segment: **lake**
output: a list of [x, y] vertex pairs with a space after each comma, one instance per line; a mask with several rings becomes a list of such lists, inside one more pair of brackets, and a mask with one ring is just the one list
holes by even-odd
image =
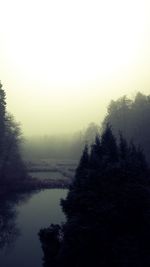
[[0, 266], [5, 267], [42, 267], [42, 261], [43, 253], [41, 248], [41, 244], [38, 237], [38, 233], [41, 228], [47, 227], [52, 223], [60, 223], [65, 221], [65, 217], [61, 209], [60, 204], [60, 198], [66, 198], [67, 190], [61, 189], [47, 189], [37, 193], [33, 193], [25, 202], [22, 202], [16, 206], [17, 215], [16, 218], [16, 225], [19, 230], [20, 234], [12, 245], [13, 246], [6, 247], [0, 250]]

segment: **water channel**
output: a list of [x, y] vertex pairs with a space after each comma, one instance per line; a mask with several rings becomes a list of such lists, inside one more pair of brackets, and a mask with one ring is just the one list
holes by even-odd
[[52, 223], [60, 223], [65, 221], [65, 217], [60, 206], [60, 198], [66, 198], [67, 190], [61, 189], [48, 189], [35, 193], [34, 193], [24, 201], [19, 202], [16, 206], [15, 210], [17, 214], [15, 220], [15, 224], [16, 238], [14, 242], [10, 242], [9, 246], [5, 246], [0, 249], [0, 266], [3, 267], [42, 267], [42, 257], [43, 255], [40, 242], [38, 237], [38, 233], [41, 228], [47, 227]]

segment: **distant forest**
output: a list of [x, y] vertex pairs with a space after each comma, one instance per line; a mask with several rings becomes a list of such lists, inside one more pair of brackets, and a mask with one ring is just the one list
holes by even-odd
[[69, 135], [56, 135], [50, 136], [46, 135], [46, 136], [26, 138], [22, 144], [23, 157], [27, 160], [30, 159], [30, 160], [35, 159], [42, 159], [46, 158], [61, 159], [65, 158], [78, 159], [78, 161], [80, 157], [85, 144], [86, 143], [90, 144], [94, 141], [95, 137], [100, 131], [100, 127], [94, 123], [90, 123], [87, 129], [83, 131], [77, 132], [75, 134]]
[[133, 100], [132, 100], [124, 96], [115, 101], [112, 100], [109, 105], [108, 108], [107, 114], [102, 124], [102, 130], [105, 129], [106, 125], [109, 123], [112, 127], [113, 132], [118, 139], [120, 132], [122, 132], [124, 136], [129, 142], [132, 141], [138, 146], [140, 146], [143, 150], [149, 163], [150, 163], [150, 140], [149, 142], [150, 134], [150, 95], [147, 96], [139, 92], [139, 94], [138, 92]]
[[146, 156], [148, 162], [150, 163], [150, 144], [149, 140], [150, 132], [150, 96], [147, 96], [138, 92], [134, 99], [130, 99], [126, 96], [124, 96], [115, 101], [113, 99], [108, 106], [107, 113], [102, 123], [98, 125], [94, 123], [89, 124], [86, 130], [78, 132], [71, 136], [51, 136], [39, 137], [27, 138], [22, 145], [23, 155], [25, 159], [29, 159], [52, 158], [56, 159], [67, 158], [79, 159], [82, 153], [83, 148], [86, 143], [90, 145], [94, 142], [95, 136], [103, 132], [107, 124], [111, 125], [114, 134], [118, 139], [121, 131], [125, 138], [130, 142], [134, 141], [134, 143], [142, 148]]

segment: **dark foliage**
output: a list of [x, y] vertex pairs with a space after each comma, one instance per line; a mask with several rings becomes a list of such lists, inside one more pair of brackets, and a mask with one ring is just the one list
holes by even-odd
[[125, 96], [122, 97], [115, 101], [111, 101], [108, 107], [107, 115], [104, 120], [103, 123], [102, 129], [104, 129], [109, 122], [112, 125], [113, 131], [118, 140], [119, 138], [119, 131], [123, 132], [125, 138], [129, 141], [133, 138], [135, 145], [140, 145], [143, 149], [147, 159], [147, 160], [150, 165], [150, 144], [149, 140], [150, 134], [150, 97], [140, 93], [137, 93], [134, 100], [129, 99]]
[[23, 181], [26, 177], [26, 169], [22, 160], [20, 152], [20, 147], [19, 147], [21, 139], [21, 136], [19, 124], [17, 124], [14, 120], [13, 116], [7, 113], [6, 108], [6, 97], [5, 92], [2, 88], [1, 82], [0, 85], [0, 192], [3, 187], [5, 186], [8, 191], [10, 187], [14, 187], [17, 182], [19, 181]]
[[[114, 266], [118, 267], [131, 266], [150, 266], [150, 222], [149, 171], [143, 154], [141, 150], [136, 148], [132, 143], [129, 145], [120, 133], [120, 142], [117, 144], [116, 140], [111, 131], [111, 128], [108, 124], [101, 138], [98, 135], [89, 153], [86, 145], [76, 172], [75, 178], [68, 193], [66, 200], [62, 200], [61, 204], [67, 218], [66, 222], [62, 228], [60, 238], [54, 227], [50, 228], [59, 242], [52, 261], [55, 265], [51, 265], [51, 252], [45, 253], [46, 250], [52, 251], [55, 246], [55, 241], [53, 247], [53, 241], [54, 237], [47, 237], [48, 242], [41, 238], [43, 249], [46, 244], [47, 249], [43, 250], [45, 266], [83, 267], [92, 266], [96, 267], [103, 266]], [[42, 233], [46, 236], [49, 230], [44, 229]]]
[[44, 261], [43, 266], [46, 267], [50, 266], [53, 267], [57, 266], [57, 259], [60, 247], [60, 243], [61, 243], [60, 239], [61, 233], [60, 234], [61, 228], [59, 225], [54, 225], [52, 224], [49, 228], [45, 230], [46, 229], [41, 229], [39, 233], [40, 240], [42, 244], [42, 248], [44, 253]]

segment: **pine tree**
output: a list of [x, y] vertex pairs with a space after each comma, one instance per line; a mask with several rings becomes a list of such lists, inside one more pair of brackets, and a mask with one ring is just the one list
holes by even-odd
[[61, 203], [63, 210], [68, 218], [75, 212], [79, 213], [82, 208], [81, 205], [82, 198], [84, 193], [86, 189], [88, 176], [89, 170], [89, 160], [88, 147], [86, 144], [84, 149], [80, 160], [79, 165], [76, 171], [75, 177], [70, 188], [68, 195], [66, 199], [67, 200], [61, 200]]
[[121, 267], [126, 266], [131, 267], [136, 266], [141, 267], [143, 266], [148, 267], [150, 263], [149, 248], [150, 250], [150, 234], [149, 230], [150, 226], [149, 203], [150, 199], [149, 194], [149, 179], [147, 175], [147, 165], [142, 151], [137, 149], [133, 144], [128, 145], [125, 139], [120, 134], [120, 142], [118, 145], [108, 124], [101, 138], [96, 138], [95, 142], [89, 154], [86, 147], [84, 151], [77, 170], [73, 184], [70, 188], [66, 200], [61, 203], [67, 217], [67, 221], [62, 228], [63, 237], [57, 259], [57, 266], [74, 267], [85, 267], [92, 266], [97, 267], [101, 266], [106, 267], [113, 265], [117, 267]]
[[[98, 138], [91, 150], [89, 158], [89, 162], [88, 174], [83, 191], [80, 187], [74, 188], [73, 202], [69, 196], [66, 200], [66, 204], [69, 205], [69, 212], [66, 210], [68, 220], [64, 228], [64, 245], [62, 249], [61, 254], [66, 266], [83, 266], [110, 266], [112, 263], [119, 267], [127, 261], [126, 258], [128, 258], [128, 266], [136, 265], [139, 261], [141, 267], [143, 263], [142, 255], [144, 252], [138, 242], [143, 242], [142, 234], [145, 239], [145, 228], [150, 218], [144, 211], [149, 201], [148, 192], [146, 185], [147, 176], [145, 175], [146, 165], [140, 164], [144, 161], [144, 156], [140, 150], [141, 158], [140, 158], [137, 150], [133, 143], [130, 147], [122, 136], [120, 138], [120, 143], [118, 146], [110, 128], [109, 124], [101, 137], [101, 143]], [[91, 162], [96, 163], [93, 171], [93, 163], [91, 169]], [[147, 223], [141, 218], [146, 216]], [[77, 176], [78, 180], [83, 179], [83, 177]], [[124, 168], [122, 169], [122, 162], [124, 162]], [[98, 155], [102, 156], [98, 160]], [[72, 195], [71, 190], [68, 195]], [[145, 257], [149, 257], [145, 252]], [[76, 259], [77, 255], [80, 261]], [[139, 208], [140, 203], [143, 205]], [[141, 172], [143, 176], [141, 178]]]
[[109, 162], [116, 162], [118, 160], [118, 156], [117, 145], [116, 140], [113, 134], [112, 133], [111, 127], [108, 123], [106, 127], [106, 128], [103, 133], [101, 139], [102, 148], [103, 152], [103, 157], [105, 157], [105, 161], [107, 160]]
[[4, 134], [5, 128], [5, 123], [6, 107], [6, 95], [4, 89], [2, 89], [2, 85], [0, 81], [0, 140], [2, 140]]
[[6, 110], [6, 95], [4, 89], [2, 89], [2, 85], [0, 82], [0, 184], [2, 184], [6, 186], [9, 185], [9, 187], [14, 186], [17, 181], [18, 180], [22, 180], [26, 178], [27, 177], [26, 170], [25, 166], [22, 160], [20, 152], [20, 147], [19, 147], [21, 139], [20, 127], [18, 123], [16, 123], [12, 115], [9, 114]]
[[2, 88], [2, 85], [0, 81], [0, 177], [1, 175], [3, 163], [4, 146], [5, 129], [5, 123], [6, 107], [6, 97], [5, 92]]

